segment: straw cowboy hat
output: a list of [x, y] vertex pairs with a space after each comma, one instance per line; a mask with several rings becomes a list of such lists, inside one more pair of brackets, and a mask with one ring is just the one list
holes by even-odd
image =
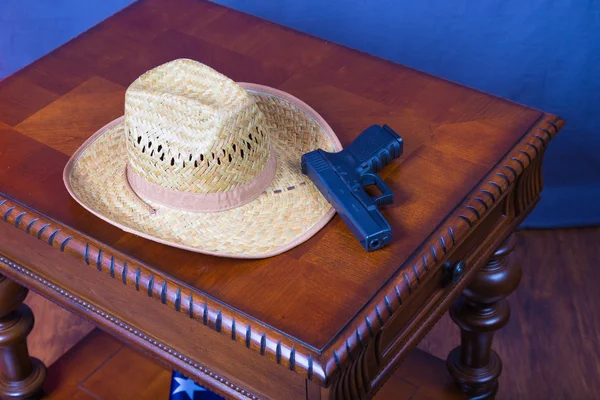
[[125, 115], [109, 123], [93, 135], [75, 152], [64, 170], [64, 182], [72, 197], [92, 213], [125, 231], [165, 244], [201, 253], [238, 258], [265, 258], [281, 253], [309, 239], [333, 217], [335, 211], [300, 169], [301, 155], [318, 148], [332, 152], [341, 150], [341, 144], [327, 123], [309, 106], [289, 94], [261, 85], [235, 82], [205, 65], [188, 59], [178, 59], [159, 66], [142, 75], [128, 87], [125, 97]]

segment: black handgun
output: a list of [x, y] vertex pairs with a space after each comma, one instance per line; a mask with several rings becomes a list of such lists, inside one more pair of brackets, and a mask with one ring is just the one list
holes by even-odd
[[[378, 206], [393, 204], [394, 194], [376, 173], [394, 159], [400, 157], [403, 151], [403, 139], [387, 125], [373, 125], [364, 131], [345, 149], [337, 153], [331, 153], [318, 149], [303, 155], [301, 160], [302, 172], [307, 175], [324, 196], [333, 206], [347, 226], [368, 252], [384, 247], [391, 241], [392, 235], [391, 227], [378, 210]], [[364, 188], [374, 184], [382, 194], [376, 197], [371, 197]]]

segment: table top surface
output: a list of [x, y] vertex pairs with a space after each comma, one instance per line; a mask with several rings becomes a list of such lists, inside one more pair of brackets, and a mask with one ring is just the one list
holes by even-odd
[[[251, 321], [316, 351], [323, 349], [343, 331], [371, 321], [374, 329], [419, 283], [464, 236], [508, 185], [515, 180], [563, 121], [535, 110], [208, 2], [149, 0], [134, 4], [0, 83], [0, 192], [93, 239], [122, 256], [132, 257], [169, 281], [167, 294], [180, 308], [185, 297], [175, 298], [191, 291], [205, 295], [227, 315]], [[368, 125], [387, 123], [405, 139], [404, 155], [380, 173], [396, 196], [396, 203], [382, 212], [391, 224], [395, 237], [391, 246], [366, 254], [338, 216], [308, 242], [279, 256], [260, 260], [238, 260], [197, 254], [159, 244], [125, 233], [93, 216], [70, 198], [62, 181], [62, 171], [71, 154], [100, 127], [123, 114], [125, 89], [141, 74], [158, 65], [177, 58], [190, 58], [204, 63], [238, 81], [261, 83], [289, 92], [310, 105], [326, 119], [345, 146]], [[37, 235], [57, 247], [75, 248], [60, 235], [50, 238], [46, 232]], [[99, 254], [84, 247], [86, 262]], [[531, 128], [546, 125], [534, 135]]]

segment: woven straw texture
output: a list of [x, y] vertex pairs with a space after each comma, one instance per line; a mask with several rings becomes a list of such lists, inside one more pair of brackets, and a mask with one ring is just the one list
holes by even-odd
[[[249, 123], [261, 126], [277, 159], [277, 171], [274, 179], [264, 192], [251, 202], [226, 211], [202, 213], [181, 211], [140, 199], [129, 187], [125, 173], [129, 152], [137, 145], [127, 146], [128, 138], [136, 138], [137, 131], [131, 136], [125, 131], [127, 126], [121, 118], [99, 131], [75, 154], [65, 170], [65, 182], [70, 192], [77, 201], [93, 213], [125, 230], [162, 243], [202, 253], [241, 258], [261, 258], [276, 255], [308, 239], [329, 221], [334, 214], [330, 205], [307, 177], [301, 173], [300, 163], [301, 155], [319, 147], [327, 151], [339, 151], [342, 147], [330, 128], [312, 109], [293, 97], [269, 88], [259, 89], [259, 85], [248, 85], [244, 94], [261, 112], [261, 117], [251, 118]], [[221, 146], [222, 142], [215, 141], [206, 144], [208, 149]], [[193, 130], [186, 133], [182, 127], [181, 138], [185, 134], [195, 141]], [[178, 148], [186, 148], [183, 141]]]
[[147, 72], [130, 85], [126, 93], [125, 106], [125, 120], [130, 167], [147, 181], [182, 192], [202, 194], [224, 192], [251, 181], [263, 170], [270, 156], [268, 133], [264, 118], [252, 96], [230, 79], [207, 66], [192, 60], [180, 59], [159, 66]]

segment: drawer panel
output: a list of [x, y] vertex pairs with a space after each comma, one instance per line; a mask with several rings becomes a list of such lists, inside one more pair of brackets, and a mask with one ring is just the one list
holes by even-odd
[[[437, 310], [440, 303], [458, 286], [464, 286], [463, 279], [456, 284], [450, 282], [449, 275], [445, 268], [439, 267], [431, 278], [427, 280], [414, 296], [410, 296], [403, 305], [402, 311], [389, 321], [383, 329], [378, 343], [380, 360], [388, 359], [400, 351], [418, 330], [422, 330], [422, 322], [428, 318], [431, 313]], [[497, 230], [502, 229], [509, 225], [512, 219], [506, 212], [508, 203], [512, 197], [506, 195], [471, 232], [469, 236], [458, 246], [447, 255], [443, 262], [449, 261], [453, 265], [460, 261], [466, 261], [466, 269], [464, 275], [468, 275], [479, 257], [480, 249], [484, 246], [486, 239]], [[414, 327], [409, 329], [405, 327]]]

